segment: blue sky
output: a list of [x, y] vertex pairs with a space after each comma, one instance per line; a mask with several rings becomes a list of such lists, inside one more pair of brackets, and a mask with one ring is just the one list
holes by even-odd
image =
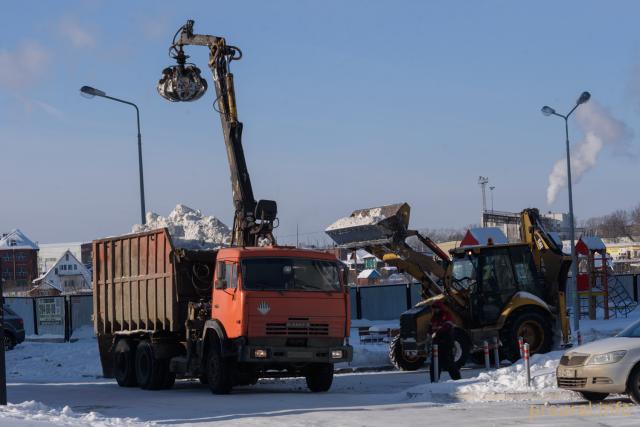
[[[158, 96], [155, 86], [163, 68], [172, 63], [166, 53], [174, 31], [188, 19], [194, 19], [196, 32], [220, 35], [244, 51], [243, 60], [233, 64], [240, 118], [245, 123], [244, 146], [257, 198], [273, 198], [279, 202], [280, 242], [290, 242], [298, 224], [304, 240], [315, 241], [327, 225], [357, 208], [404, 201], [412, 205], [412, 224], [416, 227], [458, 227], [479, 222], [481, 200], [477, 177], [485, 174], [495, 188], [495, 209], [516, 211], [531, 206], [557, 211], [567, 209], [566, 189], [548, 206], [545, 194], [551, 169], [564, 153], [563, 121], [542, 116], [539, 110], [545, 103], [566, 112], [583, 89], [629, 130], [626, 150], [615, 150], [605, 144], [595, 163], [574, 186], [575, 215], [580, 219], [631, 207], [639, 203], [637, 141], [640, 112], [640, 36], [637, 31], [640, 3], [577, 1], [556, 2], [468, 1], [421, 2], [335, 1], [140, 2], [94, 1], [20, 2], [3, 4], [0, 52], [0, 229], [22, 228], [32, 239], [45, 242], [86, 240], [126, 232], [139, 218], [135, 116], [132, 108], [102, 99], [84, 99], [77, 92], [84, 83], [137, 103], [141, 110], [147, 208], [164, 215], [180, 202], [232, 223], [232, 207], [228, 168], [218, 116], [212, 111], [213, 90], [196, 103], [172, 104]], [[187, 52], [209, 78], [206, 49], [192, 48]], [[572, 119], [570, 131], [576, 144], [583, 138], [582, 128]]]

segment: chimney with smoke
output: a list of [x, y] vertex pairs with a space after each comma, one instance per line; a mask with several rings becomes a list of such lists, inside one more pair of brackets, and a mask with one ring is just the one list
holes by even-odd
[[[576, 118], [579, 126], [584, 134], [584, 138], [579, 142], [571, 147], [571, 160], [572, 178], [574, 183], [578, 182], [584, 174], [595, 166], [599, 153], [603, 148], [608, 147], [621, 152], [626, 152], [633, 134], [625, 123], [613, 117], [608, 110], [592, 99], [592, 101], [579, 107], [576, 111]], [[549, 177], [549, 184], [547, 188], [547, 204], [553, 204], [560, 190], [567, 186], [567, 179], [566, 158], [562, 158], [555, 163]]]

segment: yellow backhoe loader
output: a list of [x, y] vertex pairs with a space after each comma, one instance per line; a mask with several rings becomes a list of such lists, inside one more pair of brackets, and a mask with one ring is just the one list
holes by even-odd
[[[396, 367], [405, 370], [415, 370], [423, 365], [430, 349], [429, 323], [432, 316], [432, 303], [442, 301], [454, 320], [454, 361], [462, 367], [471, 355], [476, 361], [484, 340], [492, 342], [496, 336], [500, 343], [500, 356], [513, 361], [519, 358], [518, 336], [529, 342], [531, 354], [549, 352], [557, 331], [561, 332], [561, 344], [568, 345], [570, 340], [565, 298], [565, 289], [571, 258], [563, 253], [561, 242], [556, 242], [544, 228], [537, 209], [525, 209], [521, 214], [521, 243], [497, 244], [461, 247], [450, 250], [448, 255], [427, 237], [414, 230], [409, 230], [410, 205], [404, 203], [354, 211], [351, 216], [338, 220], [325, 231], [340, 247], [366, 250], [385, 262], [412, 276], [422, 284], [423, 300], [400, 316], [400, 334], [391, 342], [390, 355]], [[413, 235], [430, 249], [433, 255], [424, 254], [413, 249], [405, 240]]]

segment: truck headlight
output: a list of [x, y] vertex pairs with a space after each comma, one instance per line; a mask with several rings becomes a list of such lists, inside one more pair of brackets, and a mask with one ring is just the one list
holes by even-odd
[[343, 351], [341, 350], [333, 350], [332, 349], [331, 354], [332, 359], [341, 359], [343, 356]]
[[267, 358], [268, 354], [267, 350], [265, 349], [255, 349], [253, 353], [254, 353], [254, 358]]
[[627, 350], [618, 350], [620, 351], [615, 351], [601, 354], [597, 354], [590, 356], [586, 364], [587, 365], [596, 365], [616, 363], [620, 361], [626, 354]]

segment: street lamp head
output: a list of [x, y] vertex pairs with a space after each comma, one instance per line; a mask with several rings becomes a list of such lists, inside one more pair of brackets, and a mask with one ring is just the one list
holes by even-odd
[[85, 97], [89, 98], [93, 98], [95, 96], [99, 96], [103, 97], [107, 95], [106, 94], [105, 92], [89, 86], [82, 86], [80, 90], [82, 95]]
[[541, 110], [542, 114], [546, 116], [551, 116], [549, 115], [555, 114], [555, 110], [552, 108], [548, 106], [543, 106]]
[[577, 101], [577, 105], [579, 105], [585, 103], [589, 100], [591, 96], [589, 92], [585, 91], [580, 95], [580, 96], [578, 100]]

